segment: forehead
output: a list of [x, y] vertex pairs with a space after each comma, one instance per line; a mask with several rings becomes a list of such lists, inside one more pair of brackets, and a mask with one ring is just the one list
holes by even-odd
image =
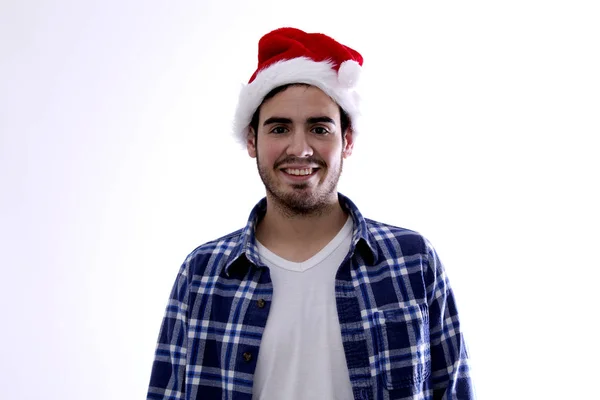
[[260, 118], [262, 120], [275, 116], [279, 117], [298, 118], [305, 118], [319, 116], [328, 116], [337, 120], [339, 119], [339, 108], [336, 102], [331, 99], [328, 95], [318, 88], [313, 86], [298, 85], [296, 86], [291, 86], [278, 93], [273, 97], [265, 101], [261, 107]]

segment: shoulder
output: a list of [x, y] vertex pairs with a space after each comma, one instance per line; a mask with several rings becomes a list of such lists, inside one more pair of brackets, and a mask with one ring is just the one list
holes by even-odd
[[189, 253], [185, 259], [183, 266], [189, 279], [195, 275], [205, 275], [208, 273], [218, 275], [230, 258], [232, 254], [242, 247], [243, 235], [243, 228], [226, 235], [202, 244]]
[[374, 248], [378, 248], [378, 252], [392, 253], [389, 255], [396, 256], [420, 255], [425, 256], [429, 253], [430, 245], [429, 241], [419, 232], [409, 229], [365, 218], [366, 225], [369, 235], [369, 239]]
[[390, 265], [403, 265], [409, 267], [414, 267], [422, 272], [427, 286], [436, 281], [436, 277], [440, 276], [444, 277], [444, 268], [434, 248], [429, 240], [419, 232], [412, 230], [376, 221], [365, 219], [369, 233], [369, 240], [372, 245], [373, 250], [377, 253], [377, 258], [380, 264], [383, 263]]

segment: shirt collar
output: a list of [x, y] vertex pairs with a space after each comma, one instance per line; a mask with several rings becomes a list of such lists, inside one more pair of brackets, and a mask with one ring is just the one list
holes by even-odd
[[[255, 229], [258, 223], [264, 216], [266, 212], [267, 202], [266, 198], [262, 198], [255, 206], [251, 212], [246, 225], [241, 231], [239, 241], [233, 248], [230, 254], [225, 267], [225, 271], [229, 276], [231, 266], [239, 260], [244, 257], [253, 265], [264, 267], [260, 259], [255, 234]], [[365, 255], [369, 255], [369, 260], [374, 264], [377, 260], [377, 254], [374, 237], [370, 232], [368, 228], [367, 221], [362, 215], [355, 204], [347, 197], [340, 193], [337, 194], [342, 207], [350, 216], [353, 220], [353, 235], [351, 251], [360, 250], [365, 250]]]

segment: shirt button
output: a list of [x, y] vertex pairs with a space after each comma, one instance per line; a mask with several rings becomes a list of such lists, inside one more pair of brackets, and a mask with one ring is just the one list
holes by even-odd
[[261, 299], [257, 300], [257, 306], [260, 308], [264, 308], [266, 304], [266, 303], [264, 299]]
[[252, 357], [252, 354], [248, 352], [244, 352], [243, 355], [244, 360], [247, 362], [251, 361]]

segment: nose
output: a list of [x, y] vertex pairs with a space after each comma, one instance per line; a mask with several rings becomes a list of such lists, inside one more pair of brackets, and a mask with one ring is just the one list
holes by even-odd
[[313, 155], [313, 150], [308, 141], [308, 136], [303, 130], [297, 129], [293, 133], [290, 137], [290, 141], [289, 145], [287, 149], [287, 154], [293, 156], [300, 158], [301, 157], [309, 157]]

